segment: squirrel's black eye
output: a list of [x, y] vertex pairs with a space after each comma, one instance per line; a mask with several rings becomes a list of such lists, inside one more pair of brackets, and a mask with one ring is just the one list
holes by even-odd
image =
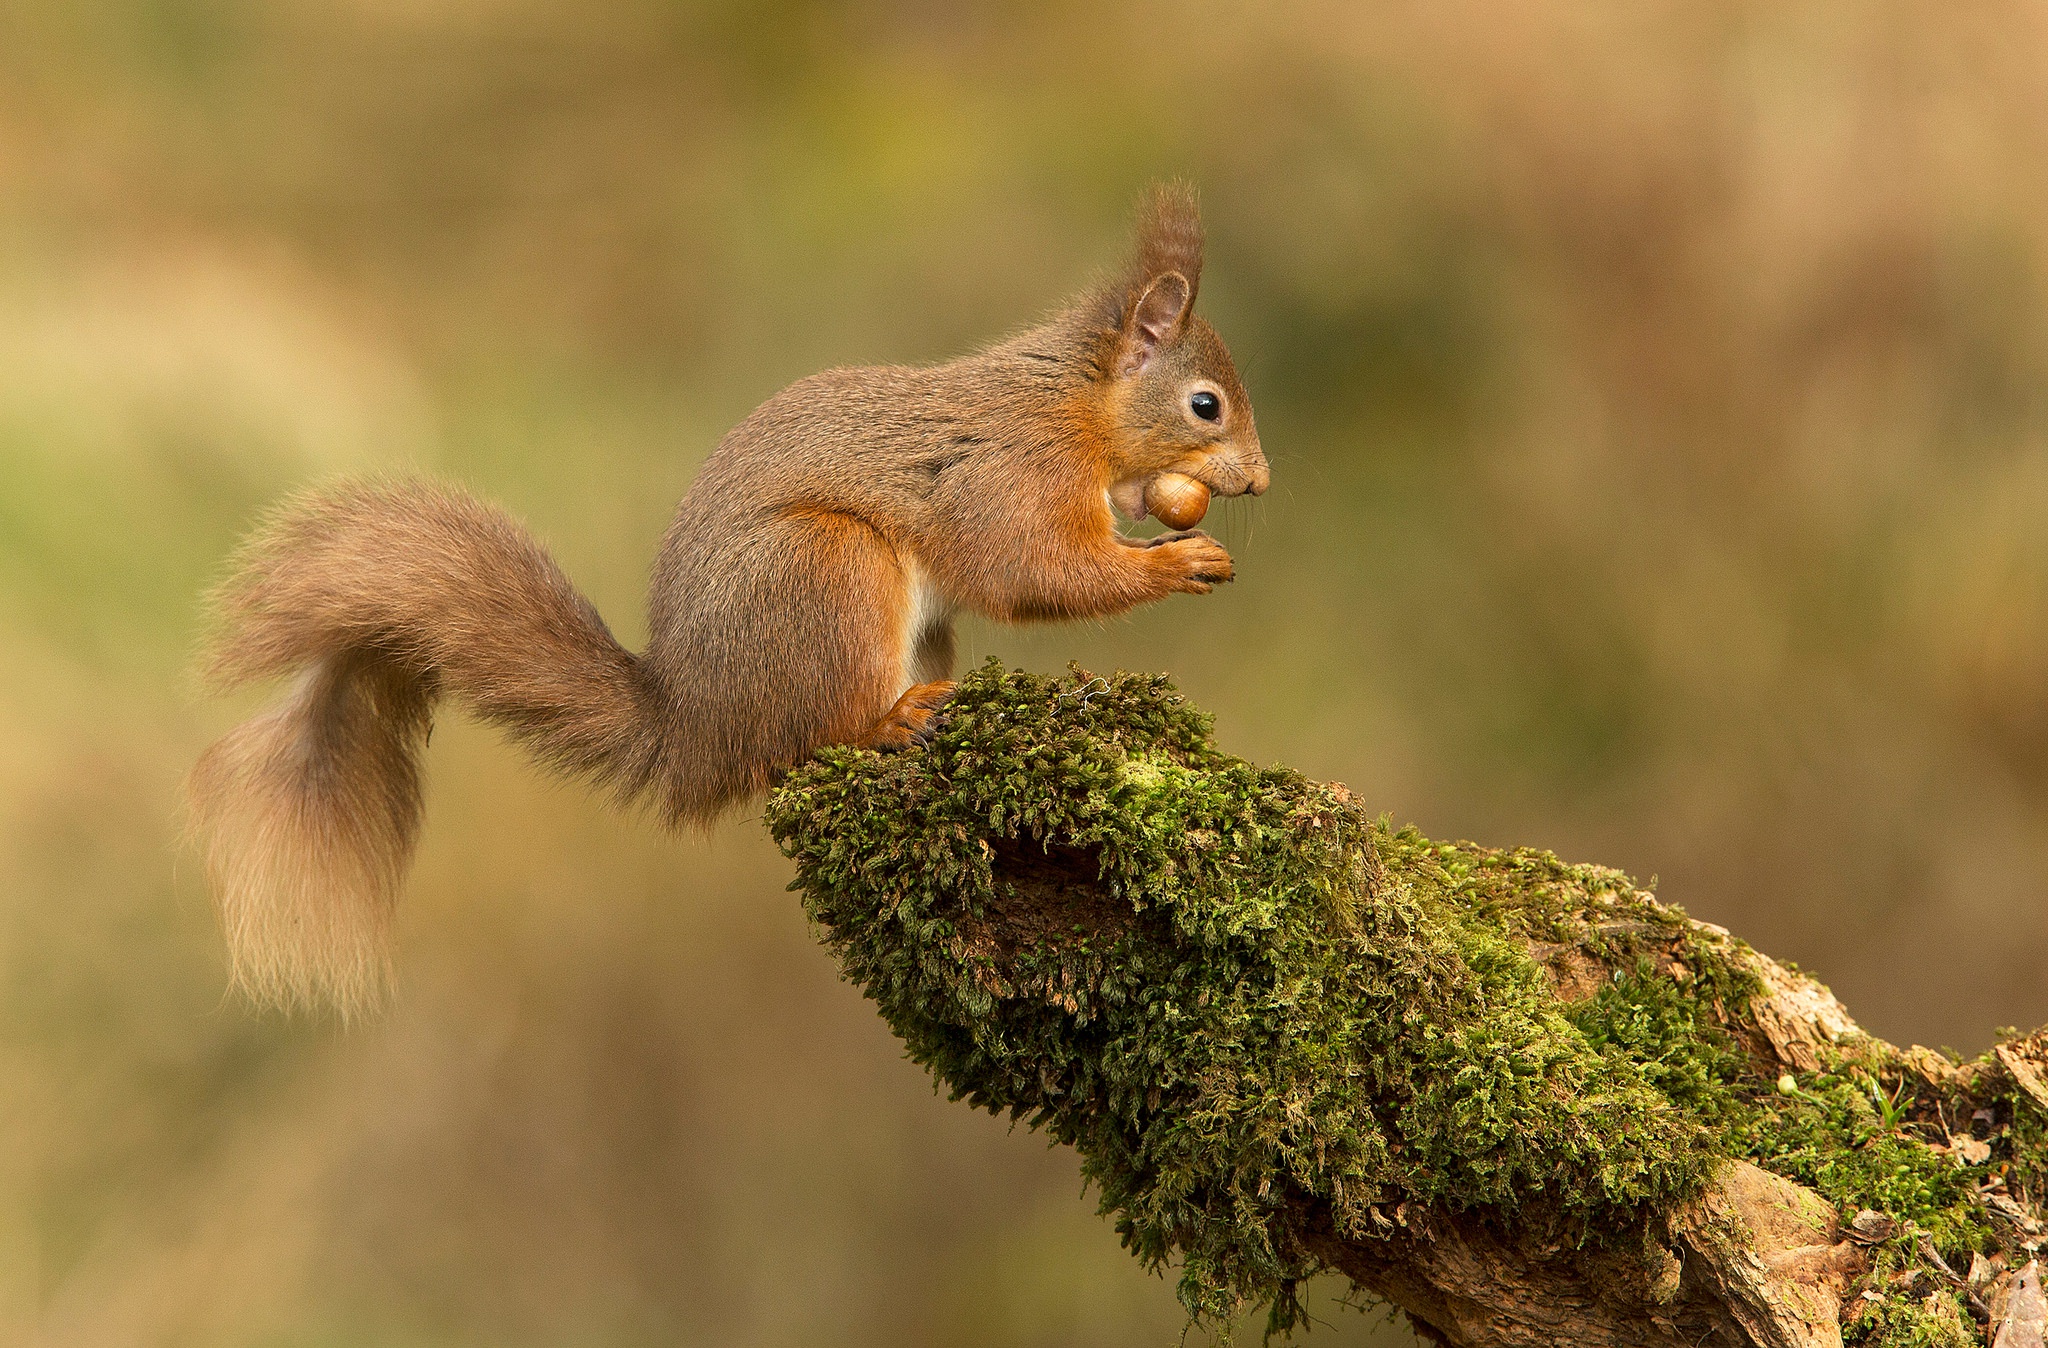
[[1205, 421], [1214, 422], [1219, 420], [1221, 415], [1221, 402], [1215, 393], [1205, 391], [1197, 391], [1189, 397], [1189, 409], [1198, 417]]

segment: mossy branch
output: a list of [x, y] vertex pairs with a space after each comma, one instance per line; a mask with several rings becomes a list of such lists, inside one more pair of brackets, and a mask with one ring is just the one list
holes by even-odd
[[1276, 1331], [1296, 1324], [1301, 1280], [1337, 1269], [1450, 1344], [2039, 1344], [2038, 1199], [2048, 1191], [2048, 1046], [2029, 1035], [1970, 1062], [1865, 1036], [1824, 987], [1598, 866], [1565, 864], [1547, 852], [1435, 842], [1375, 818], [1345, 788], [1247, 764], [1213, 747], [1209, 721], [1157, 677], [1043, 679], [991, 663], [964, 681], [934, 742], [901, 755], [834, 749], [787, 778], [767, 816], [823, 936], [909, 1048], [961, 1100], [1026, 1121], [1075, 1149], [1128, 1247], [1151, 1267], [1179, 1264], [1181, 1297], [1195, 1318], [1218, 1325], [1247, 1302], [1268, 1304]]

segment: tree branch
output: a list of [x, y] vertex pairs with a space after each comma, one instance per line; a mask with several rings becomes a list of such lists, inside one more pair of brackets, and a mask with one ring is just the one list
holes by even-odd
[[1207, 720], [1155, 677], [1039, 679], [990, 664], [965, 680], [934, 743], [900, 755], [829, 749], [774, 793], [767, 817], [826, 940], [909, 1048], [962, 1100], [1027, 1121], [1077, 1149], [1128, 1247], [1154, 1268], [1176, 1262], [1190, 1314], [1217, 1324], [1247, 1301], [1269, 1304], [1276, 1330], [1296, 1323], [1298, 1282], [1329, 1269], [1401, 1307], [1428, 1333], [1453, 1345], [2040, 1344], [2039, 1199], [2048, 1176], [2048, 1049], [2038, 1035], [2012, 1039], [1969, 1063], [1865, 1036], [1826, 988], [1597, 866], [1567, 865], [1546, 852], [1439, 843], [1372, 818], [1345, 788], [1247, 764], [1214, 749]]

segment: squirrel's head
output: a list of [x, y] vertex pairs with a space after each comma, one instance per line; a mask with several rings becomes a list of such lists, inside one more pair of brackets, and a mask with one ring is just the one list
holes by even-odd
[[1136, 520], [1145, 517], [1144, 484], [1161, 472], [1177, 472], [1201, 481], [1216, 495], [1261, 494], [1269, 484], [1270, 472], [1259, 441], [1250, 404], [1228, 350], [1211, 326], [1193, 313], [1203, 260], [1203, 233], [1193, 192], [1183, 184], [1155, 187], [1140, 209], [1133, 260], [1119, 281], [1100, 295], [1102, 322], [1094, 367], [1112, 423], [1109, 494], [1118, 511]]

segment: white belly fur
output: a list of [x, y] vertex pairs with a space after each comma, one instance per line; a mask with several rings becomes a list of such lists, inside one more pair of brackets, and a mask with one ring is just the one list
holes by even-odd
[[917, 655], [921, 636], [929, 629], [953, 618], [954, 609], [930, 582], [922, 568], [912, 559], [905, 557], [902, 562], [907, 586], [906, 619], [901, 639], [898, 695], [920, 681], [917, 665]]

